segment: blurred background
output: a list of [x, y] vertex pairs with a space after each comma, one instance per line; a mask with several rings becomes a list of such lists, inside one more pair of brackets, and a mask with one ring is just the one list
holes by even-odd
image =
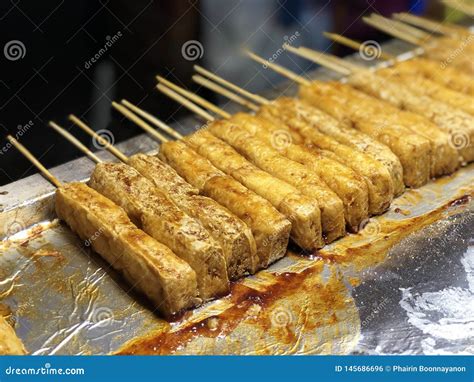
[[[417, 0], [295, 0], [282, 1], [260, 0], [177, 0], [171, 1], [149, 0], [88, 0], [76, 1], [44, 0], [40, 1], [4, 0], [0, 3], [0, 70], [0, 186], [37, 172], [4, 138], [8, 133], [19, 136], [20, 141], [32, 150], [48, 168], [81, 156], [77, 150], [46, 126], [51, 119], [68, 129], [72, 127], [66, 116], [73, 112], [96, 130], [109, 129], [116, 143], [139, 134], [138, 130], [110, 109], [111, 101], [126, 98], [167, 122], [179, 119], [186, 111], [156, 91], [154, 76], [160, 74], [181, 85], [200, 91], [190, 80], [194, 64], [199, 64], [253, 91], [258, 91], [275, 86], [283, 78], [240, 55], [239, 49], [244, 45], [266, 58], [272, 57], [285, 41], [297, 40], [296, 44], [344, 55], [352, 53], [322, 36], [322, 31], [334, 31], [362, 41], [372, 39], [382, 42], [389, 37], [362, 23], [362, 16], [375, 12], [386, 16], [395, 12], [408, 11], [441, 20], [449, 15], [450, 21], [456, 21], [457, 14], [447, 10], [439, 1]], [[304, 72], [313, 68], [308, 62], [283, 53], [278, 59], [278, 63], [297, 72]], [[6, 46], [13, 41], [19, 46], [19, 55], [13, 59], [6, 52]], [[75, 128], [73, 132], [87, 145], [91, 146], [90, 139]]]

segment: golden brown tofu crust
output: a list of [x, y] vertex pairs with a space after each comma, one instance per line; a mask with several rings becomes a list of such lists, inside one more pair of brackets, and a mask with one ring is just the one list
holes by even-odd
[[[317, 102], [314, 102], [314, 96], [310, 100], [304, 93], [307, 87], [300, 87], [300, 95], [305, 101], [284, 97], [280, 98], [275, 101], [277, 107], [286, 107], [286, 109], [294, 110], [301, 118], [309, 123], [321, 133], [329, 136], [341, 143], [365, 154], [380, 162], [387, 170], [390, 173], [394, 187], [394, 196], [400, 195], [403, 191], [405, 187], [403, 181], [403, 168], [398, 157], [383, 143], [374, 138], [369, 135], [352, 128], [350, 120], [345, 116], [341, 119], [337, 118], [344, 112], [339, 110], [341, 105], [337, 102], [333, 102], [325, 97]], [[329, 103], [332, 112], [328, 113], [324, 108], [324, 103]], [[335, 112], [338, 114], [338, 117], [332, 114]], [[314, 108], [312, 104], [318, 105]]]
[[340, 198], [344, 205], [344, 215], [347, 227], [352, 232], [357, 232], [361, 225], [368, 219], [368, 191], [367, 186], [363, 178], [351, 169], [338, 162], [324, 157], [318, 153], [311, 151], [302, 145], [294, 144], [291, 135], [288, 131], [288, 128], [277, 121], [271, 121], [264, 118], [243, 113], [239, 113], [234, 115], [232, 119], [241, 126], [269, 144], [286, 157], [305, 166], [318, 175], [325, 184]]
[[136, 227], [130, 220], [123, 209], [91, 188], [82, 183], [70, 183], [59, 188], [56, 192], [56, 211], [59, 218], [65, 221], [80, 238], [89, 241], [92, 248], [106, 260], [109, 264], [123, 275], [133, 287], [145, 294], [163, 315], [170, 316], [183, 310], [194, 306], [199, 303], [196, 274], [186, 262], [175, 255], [170, 249]]
[[28, 354], [21, 340], [17, 336], [14, 330], [8, 323], [5, 318], [0, 315], [0, 355], [23, 355]]
[[[247, 160], [230, 146], [206, 130], [202, 130], [186, 137], [185, 141], [199, 153], [211, 161], [214, 165], [234, 178], [248, 188], [267, 200], [292, 222], [291, 236], [295, 243], [304, 249], [309, 250], [320, 248], [324, 245], [321, 227], [321, 215], [317, 201], [304, 196], [293, 186], [261, 170]], [[217, 121], [212, 124], [230, 124], [226, 121]]]
[[163, 192], [157, 188], [134, 168], [122, 163], [99, 163], [95, 168], [88, 183], [91, 187], [123, 208], [134, 223], [148, 234], [168, 247], [191, 266], [197, 275], [199, 295], [203, 300], [208, 300], [228, 293], [230, 287], [227, 275], [226, 261], [222, 249], [199, 222], [185, 213]]
[[257, 247], [258, 269], [264, 268], [281, 257], [285, 254], [291, 228], [291, 223], [266, 200], [259, 196], [219, 170], [206, 159], [193, 150], [183, 142], [173, 141], [162, 144], [159, 155], [162, 160], [173, 166], [180, 176], [199, 189], [202, 194], [210, 197], [227, 208], [246, 223], [252, 231]]
[[[313, 103], [351, 129], [367, 135], [383, 144], [392, 151], [391, 155], [397, 157], [397, 164], [400, 168], [393, 177], [395, 190], [395, 194], [399, 195], [403, 190], [405, 184], [410, 187], [419, 187], [427, 183], [430, 178], [430, 166], [432, 162], [432, 149], [430, 141], [422, 136], [414, 133], [409, 128], [402, 125], [392, 117], [391, 111], [387, 111], [372, 100], [363, 98], [349, 92], [350, 86], [335, 82], [324, 83], [320, 82], [314, 82], [311, 86], [301, 87], [300, 92], [301, 97]], [[376, 157], [389, 162], [391, 158], [383, 151]]]
[[170, 166], [162, 161], [156, 156], [151, 156], [143, 154], [138, 154], [129, 158], [129, 164], [136, 169], [159, 189], [163, 191], [184, 211], [189, 215], [199, 220], [223, 249], [227, 264], [229, 278], [235, 280], [255, 271], [258, 260], [256, 253], [256, 244], [250, 229], [242, 220], [226, 208], [210, 198], [198, 195], [200, 191], [188, 183]]
[[176, 173], [176, 172], [173, 168], [161, 161], [155, 156], [144, 154], [136, 154], [129, 157], [128, 164], [150, 180], [150, 175], [156, 173], [160, 176], [154, 176], [152, 180], [155, 186], [168, 192], [172, 190], [174, 195], [198, 195], [199, 191], [197, 188], [192, 186]]
[[213, 124], [209, 126], [209, 131], [219, 138], [225, 141], [233, 147], [241, 154], [261, 169], [282, 180], [289, 183], [295, 187], [303, 194], [309, 197], [317, 200], [321, 213], [321, 217], [322, 229], [326, 242], [330, 242], [344, 235], [345, 231], [344, 207], [342, 202], [335, 193], [326, 186], [316, 174], [309, 170], [304, 166], [285, 157], [262, 140], [235, 124], [227, 122], [227, 124]]
[[266, 268], [271, 264], [285, 256], [291, 229], [291, 223], [270, 204], [269, 202], [250, 191], [238, 182], [229, 177], [216, 176], [207, 181], [202, 193], [216, 200], [231, 210], [251, 227], [257, 246], [257, 254], [259, 258], [258, 269]]
[[242, 220], [232, 213], [225, 207], [208, 197], [197, 195], [193, 195], [179, 200], [176, 202], [186, 213], [198, 219], [206, 228], [218, 243], [222, 246], [227, 263], [228, 275], [231, 280], [236, 280], [246, 275], [254, 273], [257, 267], [258, 260], [256, 244], [250, 228]]
[[474, 158], [474, 120], [472, 116], [458, 109], [452, 107], [425, 95], [417, 95], [405, 87], [387, 80], [381, 76], [363, 71], [364, 72], [352, 74], [348, 79], [349, 84], [362, 91], [372, 96], [388, 102], [400, 109], [409, 111], [423, 116], [431, 121], [444, 131], [450, 134], [451, 139], [451, 143], [458, 152], [463, 162], [471, 162]]
[[400, 62], [396, 62], [394, 66], [397, 70], [422, 76], [454, 90], [474, 97], [474, 81], [471, 76], [448, 66], [443, 67], [436, 61], [423, 58], [413, 58], [413, 59]]
[[430, 173], [431, 177], [436, 177], [454, 172], [459, 166], [459, 156], [451, 141], [449, 134], [440, 129], [438, 126], [427, 119], [414, 113], [401, 110], [386, 102], [365, 94], [347, 85], [337, 83], [337, 88], [358, 102], [371, 116], [369, 117], [375, 125], [384, 126], [388, 123], [396, 125], [401, 125], [413, 132], [429, 140], [432, 150]]
[[272, 104], [261, 106], [259, 115], [265, 117], [269, 116], [274, 118], [278, 118], [282, 124], [286, 124], [290, 130], [294, 130], [306, 138], [307, 144], [311, 147], [315, 147], [327, 153], [332, 153], [333, 155], [324, 155], [329, 158], [337, 161], [349, 167], [362, 176], [366, 182], [368, 188], [369, 198], [369, 214], [374, 215], [380, 214], [387, 210], [389, 207], [394, 195], [394, 189], [392, 177], [384, 165], [371, 157], [339, 142], [331, 137], [321, 133], [293, 110], [285, 110], [283, 111]]

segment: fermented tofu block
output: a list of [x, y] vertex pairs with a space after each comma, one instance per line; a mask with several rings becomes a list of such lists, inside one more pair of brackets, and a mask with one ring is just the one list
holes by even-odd
[[448, 88], [435, 82], [417, 75], [405, 72], [399, 72], [394, 68], [387, 68], [376, 72], [378, 74], [393, 80], [397, 80], [416, 94], [425, 95], [459, 109], [471, 115], [474, 115], [474, 101], [472, 97]]
[[[291, 238], [303, 249], [311, 250], [322, 247], [324, 243], [322, 236], [320, 208], [316, 200], [308, 198], [299, 192], [296, 188], [260, 169], [248, 161], [230, 146], [207, 131], [200, 131], [186, 138], [186, 142], [192, 146], [197, 152], [211, 161], [214, 165], [234, 178], [248, 188], [267, 200], [278, 210], [290, 220], [292, 224]], [[223, 121], [213, 122], [217, 124], [228, 122]]]
[[251, 227], [255, 239], [257, 244], [257, 253], [259, 257], [259, 268], [265, 268], [285, 255], [289, 239], [291, 228], [291, 223], [270, 204], [269, 202], [250, 191], [238, 182], [228, 176], [224, 177], [217, 176], [210, 179], [206, 184], [203, 190], [204, 194], [216, 200], [231, 210]]
[[163, 315], [169, 316], [200, 303], [198, 296], [196, 274], [186, 262], [178, 257], [167, 247], [146, 234], [131, 223], [124, 210], [116, 205], [111, 201], [83, 183], [69, 183], [57, 189], [56, 196], [56, 211], [59, 218], [65, 221], [82, 240], [89, 240], [93, 249], [105, 259], [111, 266], [122, 274], [132, 286], [146, 295]]
[[469, 75], [448, 66], [442, 67], [439, 62], [419, 57], [404, 61], [396, 62], [394, 66], [397, 70], [422, 76], [459, 92], [472, 96], [474, 96], [474, 79]]
[[309, 197], [317, 200], [321, 213], [321, 220], [323, 233], [327, 243], [345, 234], [344, 206], [342, 202], [333, 191], [328, 188], [319, 178], [316, 174], [312, 172], [299, 163], [289, 160], [270, 147], [263, 141], [257, 138], [237, 125], [227, 122], [227, 124], [213, 124], [209, 126], [209, 130], [216, 136], [229, 144], [253, 163], [263, 170], [280, 179], [291, 184], [295, 187], [303, 194]]
[[323, 182], [340, 198], [344, 205], [344, 215], [348, 229], [352, 232], [356, 232], [368, 218], [368, 190], [364, 179], [349, 168], [336, 161], [324, 157], [318, 153], [312, 152], [302, 145], [294, 144], [291, 135], [287, 135], [288, 128], [277, 121], [271, 121], [264, 118], [242, 113], [239, 113], [233, 116], [231, 120], [267, 143], [271, 145], [283, 155], [288, 158], [303, 165], [318, 175]]
[[321, 133], [299, 115], [292, 110], [281, 112], [272, 104], [261, 106], [259, 115], [266, 117], [267, 115], [277, 118], [291, 129], [296, 131], [304, 137], [309, 145], [328, 152], [332, 152], [335, 155], [329, 159], [334, 159], [349, 167], [364, 177], [369, 191], [369, 214], [375, 215], [380, 214], [387, 210], [389, 207], [394, 195], [394, 187], [392, 177], [385, 166], [370, 156], [339, 142], [331, 137]]
[[197, 274], [199, 295], [204, 301], [226, 294], [230, 287], [227, 275], [226, 263], [222, 249], [211, 237], [207, 231], [199, 222], [182, 211], [166, 194], [155, 187], [152, 183], [133, 168], [123, 163], [99, 163], [93, 171], [89, 184], [94, 189], [123, 208], [131, 219], [136, 224], [152, 237], [169, 247], [173, 252], [187, 262]]
[[[355, 113], [355, 123], [357, 123], [357, 116], [361, 116], [362, 121], [372, 120], [374, 125], [379, 126], [383, 129], [388, 124], [401, 125], [413, 132], [429, 140], [431, 147], [431, 160], [430, 173], [431, 177], [436, 177], [454, 172], [459, 166], [459, 156], [456, 149], [452, 143], [450, 135], [446, 132], [442, 130], [435, 124], [426, 118], [411, 112], [401, 110], [386, 102], [365, 94], [355, 89], [348, 85], [343, 85], [339, 83], [334, 83], [338, 90], [345, 93], [349, 97], [362, 106]], [[370, 113], [370, 117], [366, 116]]]
[[225, 207], [208, 197], [197, 195], [192, 195], [178, 201], [179, 206], [188, 214], [198, 219], [204, 225], [214, 238], [223, 248], [228, 270], [228, 275], [231, 280], [236, 280], [248, 274], [254, 273], [257, 268], [258, 260], [256, 243], [251, 230], [248, 225]]
[[371, 73], [363, 71], [364, 72], [352, 74], [348, 79], [349, 84], [365, 93], [388, 102], [397, 107], [423, 116], [431, 121], [444, 131], [450, 134], [453, 147], [456, 149], [464, 162], [469, 162], [474, 160], [474, 120], [472, 116], [460, 110], [433, 99], [427, 96], [417, 95], [405, 87], [387, 80], [381, 76]]
[[189, 215], [199, 220], [223, 249], [227, 264], [229, 278], [235, 280], [249, 273], [255, 273], [258, 261], [256, 250], [256, 244], [250, 228], [239, 218], [226, 208], [210, 198], [198, 195], [200, 191], [188, 183], [170, 166], [162, 161], [156, 156], [137, 154], [130, 157], [128, 163], [154, 184], [158, 188], [167, 193], [179, 207]]
[[251, 229], [256, 242], [258, 261], [258, 269], [264, 268], [281, 257], [285, 254], [291, 228], [291, 223], [272, 206], [269, 202], [248, 189], [232, 178], [226, 175], [211, 164], [208, 160], [197, 153], [183, 142], [174, 141], [162, 144], [159, 155], [164, 161], [173, 166], [180, 176], [184, 177], [186, 181], [199, 188], [202, 194], [210, 197], [226, 207], [245, 222]]

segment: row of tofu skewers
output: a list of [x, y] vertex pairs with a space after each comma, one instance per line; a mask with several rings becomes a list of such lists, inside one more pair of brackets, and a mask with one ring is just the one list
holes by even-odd
[[[388, 209], [394, 197], [401, 195], [406, 187], [420, 187], [431, 178], [452, 173], [460, 166], [474, 160], [472, 141], [456, 148], [452, 137], [460, 131], [471, 139], [474, 126], [472, 114], [448, 105], [434, 116], [420, 109], [412, 110], [386, 97], [388, 80], [371, 82], [379, 74], [353, 67], [347, 83], [310, 81], [250, 53], [252, 58], [300, 83], [299, 98], [281, 97], [272, 101], [248, 92], [200, 67], [196, 67], [195, 81], [249, 108], [251, 113], [242, 112], [232, 115], [194, 94], [160, 77], [158, 89], [206, 119], [208, 123], [197, 132], [184, 137], [152, 115], [125, 100], [112, 104], [115, 109], [161, 142], [158, 156], [140, 153], [127, 157], [75, 116], [69, 116], [70, 121], [88, 133], [119, 159], [119, 163], [104, 162], [66, 130], [53, 122], [49, 125], [87, 154], [97, 164], [87, 185], [79, 182], [63, 184], [38, 162], [33, 155], [14, 138], [9, 136], [9, 141], [25, 154], [57, 188], [55, 202], [58, 217], [64, 221], [115, 269], [122, 273], [132, 286], [146, 295], [162, 315], [169, 316], [229, 292], [229, 282], [265, 268], [285, 255], [289, 239], [305, 251], [313, 251], [345, 235], [346, 231], [356, 232], [364, 226], [370, 216], [381, 214]], [[420, 104], [447, 104], [430, 96], [417, 94], [401, 84], [391, 86]], [[336, 59], [311, 52], [313, 56], [342, 67]], [[457, 113], [450, 126], [441, 123], [449, 112]], [[221, 117], [217, 120], [209, 111]]]

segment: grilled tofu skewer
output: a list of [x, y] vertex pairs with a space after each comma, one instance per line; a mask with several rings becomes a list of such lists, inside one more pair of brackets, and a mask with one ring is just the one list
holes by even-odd
[[[391, 67], [377, 69], [376, 73], [392, 81], [396, 81], [401, 83], [414, 93], [420, 95], [425, 95], [459, 109], [471, 115], [474, 115], [474, 98], [470, 96], [451, 89], [428, 78], [424, 77], [405, 69], [399, 70], [396, 65]], [[364, 70], [364, 67], [352, 64], [347, 65], [346, 61], [330, 57], [332, 60], [353, 70]], [[290, 47], [289, 49], [298, 54], [298, 49]]]
[[[198, 285], [199, 297], [206, 301], [226, 294], [229, 290], [226, 263], [222, 248], [211, 237], [205, 228], [196, 220], [185, 213], [163, 192], [156, 187], [136, 170], [125, 163], [107, 163], [92, 159], [97, 163], [89, 181], [89, 186], [124, 209], [132, 222], [148, 234], [168, 247], [191, 266], [196, 273]], [[94, 158], [93, 154], [79, 140], [71, 140], [66, 131], [54, 122], [50, 122], [50, 126], [83, 152], [85, 152], [89, 157]]]
[[[372, 99], [346, 85], [339, 82], [331, 82], [305, 81], [300, 88], [300, 97], [328, 113], [342, 124], [368, 134], [386, 144], [400, 160], [403, 167], [404, 181], [407, 186], [418, 187], [426, 183], [430, 178], [451, 173], [457, 168], [459, 160], [457, 152], [450, 144], [449, 135], [441, 131], [438, 127], [414, 114], [408, 114], [377, 100]], [[342, 67], [337, 65], [332, 61], [324, 60], [325, 65], [332, 69]], [[289, 48], [292, 52], [306, 56], [307, 54], [297, 49]]]
[[[321, 208], [321, 219], [322, 229], [326, 242], [330, 242], [344, 235], [345, 227], [343, 203], [317, 176], [302, 165], [286, 158], [270, 145], [255, 135], [247, 132], [238, 123], [208, 123], [206, 131], [231, 146], [236, 150], [248, 160], [262, 170], [262, 174], [270, 175], [274, 182], [281, 184], [281, 190], [284, 185], [292, 185], [298, 197], [306, 196], [302, 200], [309, 198]], [[207, 114], [203, 115], [202, 110], [169, 88], [159, 85], [159, 89], [172, 98], [195, 111], [209, 121], [214, 121], [213, 117]], [[286, 213], [293, 219], [294, 239], [299, 246], [302, 239], [295, 236], [299, 232], [303, 232], [301, 225], [302, 221], [298, 222], [300, 213], [296, 213], [298, 202], [292, 207], [293, 213], [286, 208]], [[270, 190], [253, 184], [259, 188], [254, 190], [269, 200], [277, 201], [277, 196], [282, 192], [275, 189]], [[206, 145], [201, 144], [191, 136], [186, 142], [195, 146], [197, 150], [211, 158], [213, 154]], [[243, 183], [253, 183], [251, 174], [246, 173], [244, 177], [232, 168], [226, 170], [234, 174], [234, 178], [238, 176]], [[199, 97], [191, 93], [190, 97]], [[214, 158], [217, 166], [219, 160]], [[228, 146], [225, 144], [220, 147]]]
[[[217, 166], [268, 200], [286, 216], [292, 221], [292, 238], [302, 249], [311, 249], [303, 244], [315, 240], [315, 228], [322, 229], [327, 243], [344, 234], [344, 213], [342, 203], [338, 197], [326, 187], [321, 186], [322, 182], [298, 163], [291, 161], [279, 154], [276, 150], [254, 135], [246, 132], [239, 124], [225, 121], [215, 121], [214, 118], [170, 89], [159, 85], [159, 89], [169, 96], [197, 113], [209, 122], [204, 131], [186, 137], [184, 141], [210, 160]], [[309, 203], [320, 206], [321, 212], [316, 225], [316, 221], [311, 222], [302, 214], [308, 207], [302, 208]], [[282, 205], [280, 200], [283, 196], [290, 197], [291, 204], [286, 200]], [[245, 140], [253, 149], [242, 150]], [[188, 92], [189, 97], [198, 97], [194, 100], [199, 102], [200, 97]], [[239, 145], [230, 136], [240, 141]], [[265, 183], [275, 185], [268, 188]], [[304, 171], [305, 177], [298, 174]]]
[[470, 75], [474, 74], [474, 67], [469, 54], [460, 54], [458, 52], [471, 51], [470, 44], [472, 36], [468, 36], [462, 37], [460, 41], [445, 38], [425, 40], [416, 36], [411, 35], [406, 32], [407, 26], [404, 27], [405, 31], [396, 28], [400, 27], [400, 23], [380, 17], [363, 18], [364, 22], [388, 34], [423, 48], [423, 56], [441, 62], [442, 65], [450, 65]]
[[[271, 123], [261, 118], [243, 113], [232, 116], [221, 109], [200, 97], [175, 85], [160, 77], [161, 82], [169, 86], [180, 94], [192, 100], [201, 106], [211, 110], [230, 122], [209, 123], [206, 130], [227, 142], [263, 170], [282, 180], [291, 184], [309, 197], [316, 198], [321, 208], [323, 229], [328, 239], [332, 241], [341, 230], [334, 231], [332, 222], [338, 211], [329, 203], [331, 199], [335, 200], [336, 193], [327, 193], [328, 188], [315, 172], [311, 171], [310, 164], [316, 167], [321, 163], [321, 171], [327, 170], [329, 175], [346, 184], [339, 184], [337, 188], [346, 190], [341, 193], [340, 199], [344, 208], [343, 212], [348, 228], [352, 231], [357, 231], [368, 218], [368, 193], [366, 185], [362, 179], [345, 167], [338, 163], [331, 165], [325, 164], [306, 148], [291, 143], [289, 134], [285, 131], [279, 130], [274, 131]], [[214, 121], [213, 117], [172, 91], [159, 87], [169, 96], [204, 118], [209, 121]], [[330, 172], [340, 172], [341, 176], [332, 176]], [[194, 143], [192, 135], [187, 141]], [[339, 227], [343, 227], [344, 223], [342, 219]], [[201, 145], [201, 150], [206, 151], [205, 147]], [[283, 142], [277, 141], [283, 138]]]
[[[287, 97], [282, 97], [272, 101], [253, 95], [253, 100], [262, 104], [260, 111], [257, 115], [269, 121], [280, 129], [287, 129], [296, 143], [300, 136], [311, 145], [312, 151], [320, 157], [337, 161], [349, 168], [363, 178], [367, 185], [369, 196], [369, 214], [374, 215], [382, 213], [390, 204], [395, 192], [397, 196], [404, 190], [403, 179], [403, 171], [399, 159], [384, 145], [363, 134], [352, 129], [344, 128], [328, 115], [309, 105]], [[228, 82], [201, 68], [196, 68], [199, 72], [227, 86]], [[330, 178], [338, 175], [324, 172], [319, 174], [328, 184], [333, 184]], [[318, 166], [314, 166], [313, 171], [318, 171]], [[234, 84], [234, 90], [240, 91]], [[298, 77], [293, 72], [291, 75]]]
[[[341, 65], [335, 64], [336, 57], [328, 61], [325, 55], [310, 53], [303, 49], [295, 49], [294, 52], [311, 60], [347, 76], [346, 78], [349, 86], [338, 83], [329, 83], [340, 90], [339, 96], [348, 100], [357, 99], [366, 106], [378, 109], [378, 114], [383, 116], [383, 121], [401, 124], [407, 129], [430, 140], [433, 147], [440, 147], [433, 150], [432, 166], [431, 176], [437, 176], [452, 172], [457, 168], [459, 160], [454, 154], [454, 148], [465, 162], [474, 160], [474, 145], [472, 141], [474, 137], [474, 120], [472, 116], [460, 110], [425, 95], [418, 95], [405, 87], [380, 76], [376, 73], [366, 70], [349, 70]], [[342, 116], [346, 113], [357, 115], [357, 108], [351, 112], [339, 108], [338, 115]], [[365, 119], [373, 118], [373, 112], [368, 114], [359, 109], [359, 114]], [[457, 144], [459, 137], [466, 138], [464, 144]], [[387, 103], [392, 104], [395, 108], [387, 107]], [[439, 152], [442, 146], [444, 151]], [[378, 98], [382, 103], [373, 98]]]
[[438, 33], [455, 38], [461, 36], [468, 36], [472, 34], [468, 29], [458, 25], [449, 23], [445, 21], [440, 22], [406, 12], [402, 12], [400, 13], [394, 13], [392, 17], [400, 21], [422, 28], [431, 32]]
[[[378, 55], [380, 59], [390, 61], [392, 67], [401, 73], [405, 73], [425, 78], [433, 81], [450, 89], [470, 96], [474, 96], [474, 82], [471, 76], [465, 73], [448, 66], [442, 66], [436, 61], [420, 57], [416, 57], [406, 60], [398, 60], [398, 58], [380, 50], [376, 52], [371, 52]], [[324, 35], [332, 40], [350, 48], [363, 52], [367, 47], [359, 42], [337, 34], [324, 32]], [[350, 64], [347, 69], [355, 68], [353, 64]], [[312, 50], [305, 48], [300, 48], [310, 52]], [[344, 61], [344, 64], [349, 64], [348, 62]], [[366, 53], [370, 55], [371, 51]]]
[[222, 248], [227, 265], [228, 277], [232, 280], [238, 279], [247, 274], [255, 272], [257, 265], [256, 243], [250, 229], [243, 221], [226, 208], [210, 198], [200, 195], [198, 189], [192, 186], [177, 174], [175, 170], [154, 155], [136, 154], [128, 157], [76, 117], [70, 114], [69, 119], [124, 163], [132, 167], [156, 187], [168, 196], [181, 210], [201, 223], [215, 240]]
[[[285, 255], [292, 223], [276, 210], [270, 203], [218, 169], [210, 162], [184, 143], [179, 141], [161, 141], [159, 157], [174, 168], [177, 172], [181, 176], [204, 195], [210, 197], [226, 207], [245, 222], [251, 229], [256, 242], [258, 261], [258, 269], [266, 268], [272, 263]], [[113, 107], [129, 119], [148, 132], [154, 129], [140, 118], [122, 105], [112, 102]], [[153, 134], [153, 137], [159, 140], [158, 135]]]
[[168, 247], [154, 239], [138, 228], [131, 222], [124, 210], [102, 195], [85, 184], [77, 182], [66, 184], [61, 183], [23, 146], [15, 138], [8, 136], [9, 141], [38, 168], [43, 175], [57, 187], [55, 199], [56, 212], [59, 218], [65, 221], [70, 227], [81, 239], [89, 241], [92, 248], [106, 260], [109, 264], [123, 275], [133, 287], [145, 294], [154, 304], [157, 310], [166, 316], [170, 316], [199, 303], [196, 273], [186, 262], [175, 255]]

